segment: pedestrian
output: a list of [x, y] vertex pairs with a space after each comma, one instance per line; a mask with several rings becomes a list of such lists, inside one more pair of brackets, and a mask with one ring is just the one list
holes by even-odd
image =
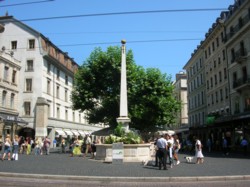
[[96, 144], [95, 146], [96, 142], [94, 140], [93, 143], [91, 145], [91, 152], [92, 156], [91, 159], [94, 159], [96, 154]]
[[18, 135], [15, 135], [13, 142], [13, 149], [12, 160], [16, 160], [17, 162], [18, 158], [19, 144], [19, 139]]
[[65, 139], [63, 137], [61, 143], [61, 150], [62, 148], [61, 152], [63, 153], [66, 153], [65, 149], [66, 147]]
[[247, 152], [248, 142], [244, 136], [241, 142], [241, 146], [243, 149], [244, 156], [245, 155], [247, 155]]
[[157, 145], [157, 142], [159, 138], [158, 136], [155, 140], [154, 144], [155, 150], [155, 165], [153, 166], [158, 167], [159, 163], [159, 153]]
[[1, 153], [3, 145], [2, 138], [1, 134], [0, 137], [0, 156], [2, 156]]
[[180, 164], [180, 162], [178, 158], [178, 153], [181, 147], [180, 141], [179, 140], [178, 135], [174, 135], [174, 143], [173, 148], [174, 154], [173, 155], [175, 162], [176, 160], [176, 165]]
[[73, 157], [75, 155], [80, 156], [81, 154], [81, 148], [78, 138], [76, 137], [74, 141], [73, 152]]
[[169, 134], [167, 134], [166, 139], [167, 137], [167, 142], [168, 152], [169, 162], [170, 168], [173, 168], [173, 150], [174, 138]]
[[46, 136], [43, 143], [44, 150], [46, 155], [49, 155], [50, 151], [50, 143], [51, 143], [50, 139]]
[[10, 137], [9, 133], [8, 135], [7, 133], [4, 143], [4, 153], [2, 157], [2, 160], [3, 162], [7, 153], [8, 159], [9, 160], [11, 160], [11, 147], [12, 143]]
[[225, 156], [229, 155], [228, 144], [228, 142], [226, 138], [224, 136], [222, 143], [222, 147], [224, 156]]
[[86, 138], [85, 142], [86, 148], [85, 153], [83, 157], [86, 157], [89, 152], [90, 152], [91, 148], [91, 141], [90, 134], [86, 134]]
[[57, 140], [55, 138], [53, 141], [53, 148], [56, 148]]
[[196, 151], [195, 156], [197, 159], [196, 164], [200, 164], [204, 162], [204, 157], [202, 151], [202, 146], [203, 148], [201, 141], [197, 138], [196, 137], [195, 149], [195, 153]]
[[156, 144], [158, 148], [157, 153], [158, 151], [159, 163], [159, 170], [163, 169], [162, 168], [163, 165], [164, 170], [167, 170], [166, 162], [167, 156], [167, 144], [166, 135], [163, 135], [163, 133], [159, 139], [158, 139]]
[[212, 142], [210, 138], [207, 139], [207, 144], [208, 152], [210, 153], [211, 152]]

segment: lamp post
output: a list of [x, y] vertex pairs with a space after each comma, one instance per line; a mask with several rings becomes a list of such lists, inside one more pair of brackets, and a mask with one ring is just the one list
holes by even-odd
[[117, 119], [117, 122], [122, 124], [124, 129], [126, 132], [129, 131], [129, 122], [131, 121], [129, 117], [128, 116], [128, 111], [127, 94], [127, 85], [126, 68], [126, 48], [125, 46], [126, 42], [127, 41], [123, 40], [120, 42], [122, 43], [121, 54], [121, 75], [120, 92], [120, 115]]

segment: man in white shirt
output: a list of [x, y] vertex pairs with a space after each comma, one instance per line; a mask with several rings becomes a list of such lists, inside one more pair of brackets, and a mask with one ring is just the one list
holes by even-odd
[[167, 154], [167, 142], [165, 138], [165, 135], [161, 135], [161, 138], [158, 139], [156, 143], [156, 144], [158, 148], [157, 152], [158, 150], [159, 162], [159, 168], [161, 171], [162, 164], [165, 171], [166, 170], [167, 170], [166, 164]]

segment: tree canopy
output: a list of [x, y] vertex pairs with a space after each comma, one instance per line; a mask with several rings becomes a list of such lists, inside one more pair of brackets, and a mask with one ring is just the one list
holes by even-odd
[[[79, 69], [75, 75], [72, 96], [73, 109], [79, 109], [86, 112], [89, 123], [104, 123], [113, 126], [117, 126], [116, 118], [119, 118], [119, 106], [121, 58], [121, 48], [118, 46], [111, 46], [104, 51], [100, 48], [96, 48], [90, 55]], [[129, 49], [126, 53], [127, 77], [128, 103], [128, 109], [129, 117], [131, 120], [130, 127], [131, 127], [141, 130], [154, 130], [156, 126], [160, 126], [174, 123], [177, 113], [180, 109], [181, 103], [175, 99], [173, 92], [174, 88], [171, 81], [171, 77], [161, 73], [160, 70], [153, 68], [144, 69], [144, 68], [135, 64], [132, 51]]]

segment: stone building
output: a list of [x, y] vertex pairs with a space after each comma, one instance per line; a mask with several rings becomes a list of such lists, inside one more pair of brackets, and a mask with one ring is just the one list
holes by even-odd
[[73, 58], [69, 57], [67, 53], [63, 51], [50, 41], [47, 37], [25, 24], [17, 20], [13, 16], [6, 16], [0, 17], [0, 23], [4, 28], [2, 33], [0, 33], [0, 47], [11, 53], [13, 57], [19, 61], [17, 78], [19, 89], [14, 92], [18, 97], [16, 112], [23, 120], [27, 122], [27, 126], [19, 131], [19, 135], [33, 137], [43, 137], [48, 136], [52, 139], [64, 137], [69, 139], [73, 136], [82, 136], [93, 131], [101, 129], [102, 125], [89, 125], [84, 112], [77, 111], [72, 109], [72, 105], [70, 97], [73, 85], [74, 75], [78, 68], [78, 65]]

